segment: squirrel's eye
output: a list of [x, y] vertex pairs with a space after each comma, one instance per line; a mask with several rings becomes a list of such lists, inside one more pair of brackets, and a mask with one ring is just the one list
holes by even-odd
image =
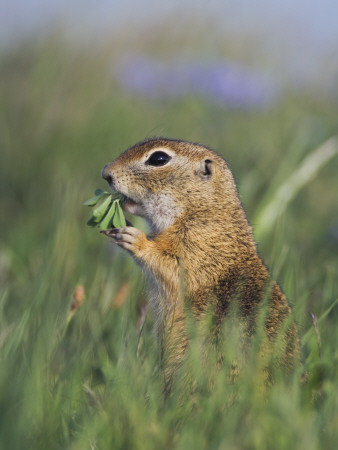
[[160, 151], [156, 151], [150, 156], [146, 162], [147, 165], [156, 166], [162, 166], [168, 163], [171, 158], [169, 155], [164, 152]]

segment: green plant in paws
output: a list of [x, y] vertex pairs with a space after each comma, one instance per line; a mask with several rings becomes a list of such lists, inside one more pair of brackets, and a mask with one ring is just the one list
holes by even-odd
[[100, 228], [103, 231], [113, 228], [126, 227], [126, 220], [121, 205], [124, 199], [124, 196], [120, 194], [116, 194], [105, 191], [101, 189], [97, 189], [95, 192], [95, 196], [84, 202], [84, 205], [92, 207], [96, 206], [93, 211], [92, 216], [87, 223], [87, 225]]

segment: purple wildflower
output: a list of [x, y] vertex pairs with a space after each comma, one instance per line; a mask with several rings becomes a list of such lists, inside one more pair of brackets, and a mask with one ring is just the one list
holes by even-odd
[[248, 109], [260, 109], [268, 107], [278, 97], [278, 89], [275, 82], [268, 78], [243, 68], [227, 63], [208, 65], [198, 62], [169, 64], [141, 57], [126, 60], [119, 67], [117, 71], [117, 79], [126, 90], [148, 97], [156, 98], [175, 97], [192, 94], [200, 96], [217, 103], [231, 108]]

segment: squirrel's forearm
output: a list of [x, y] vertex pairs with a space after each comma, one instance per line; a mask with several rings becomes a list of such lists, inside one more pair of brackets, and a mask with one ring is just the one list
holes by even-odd
[[170, 252], [159, 240], [152, 240], [148, 239], [144, 232], [133, 227], [126, 227], [113, 230], [110, 235], [115, 240], [116, 244], [130, 252], [136, 261], [154, 280], [163, 292], [161, 294], [171, 298], [178, 298], [180, 291], [179, 266], [177, 257]]

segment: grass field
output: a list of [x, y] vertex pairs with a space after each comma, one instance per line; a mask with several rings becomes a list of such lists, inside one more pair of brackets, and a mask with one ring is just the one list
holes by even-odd
[[[66, 50], [62, 44], [52, 40], [44, 45], [28, 45], [0, 55], [0, 185], [1, 189], [0, 246], [0, 449], [230, 449], [336, 449], [338, 444], [338, 276], [338, 168], [337, 141], [330, 141], [332, 154], [321, 144], [338, 135], [338, 97], [322, 98], [309, 92], [286, 93], [268, 109], [258, 111], [226, 108], [192, 95], [161, 99], [151, 99], [123, 91], [112, 76], [114, 52], [83, 52], [77, 48]], [[142, 275], [129, 256], [120, 251], [96, 231], [86, 226], [90, 211], [81, 204], [99, 187], [107, 188], [100, 176], [101, 168], [134, 142], [155, 135], [198, 141], [215, 149], [225, 157], [235, 174], [242, 200], [257, 236], [260, 253], [292, 303], [302, 339], [305, 371], [309, 374], [307, 383], [300, 384], [298, 372], [287, 379], [279, 378], [271, 389], [263, 394], [259, 388], [259, 372], [253, 351], [237, 381], [229, 384], [227, 373], [237, 349], [236, 325], [226, 328], [225, 364], [218, 370], [211, 364], [207, 372], [199, 360], [199, 335], [194, 336], [187, 366], [198, 385], [192, 396], [184, 392], [184, 384], [179, 382], [166, 402], [162, 395], [162, 378], [150, 311], [145, 315], [146, 289]], [[82, 305], [72, 315], [68, 315], [75, 296]]]

